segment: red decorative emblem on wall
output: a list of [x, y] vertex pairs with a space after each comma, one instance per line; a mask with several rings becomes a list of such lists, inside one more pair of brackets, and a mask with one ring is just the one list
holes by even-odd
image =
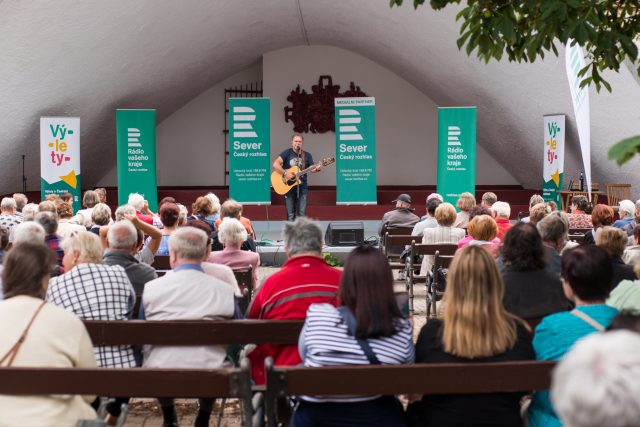
[[299, 133], [325, 133], [329, 131], [335, 131], [334, 110], [334, 99], [337, 97], [365, 97], [368, 95], [351, 81], [349, 89], [342, 93], [339, 92], [341, 86], [332, 84], [332, 76], [324, 75], [319, 77], [318, 84], [312, 86], [312, 92], [310, 95], [305, 89], [301, 89], [299, 84], [290, 94], [287, 99], [292, 105], [284, 107], [285, 119], [286, 122], [292, 121], [294, 125], [293, 131]]

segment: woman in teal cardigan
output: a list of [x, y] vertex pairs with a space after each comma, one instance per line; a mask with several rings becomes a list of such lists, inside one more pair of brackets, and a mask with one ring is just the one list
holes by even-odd
[[[609, 325], [619, 310], [604, 304], [610, 290], [611, 280], [613, 273], [611, 259], [603, 249], [593, 245], [588, 245], [575, 248], [563, 254], [561, 264], [563, 289], [566, 297], [575, 303], [576, 308], [569, 312], [556, 313], [545, 317], [536, 329], [533, 344], [537, 360], [560, 360], [576, 341], [585, 336], [595, 332], [602, 331]], [[529, 427], [558, 427], [563, 426], [553, 408], [548, 390], [534, 393], [529, 410]]]

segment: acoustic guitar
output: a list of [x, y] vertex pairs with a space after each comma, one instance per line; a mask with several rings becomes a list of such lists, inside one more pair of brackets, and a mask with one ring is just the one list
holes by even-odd
[[327, 158], [302, 170], [301, 171], [297, 165], [285, 170], [294, 176], [288, 181], [284, 179], [284, 174], [280, 174], [278, 171], [274, 171], [271, 175], [271, 184], [277, 194], [282, 195], [286, 194], [294, 187], [301, 183], [300, 178], [301, 177], [309, 172], [314, 168], [320, 165], [327, 166], [335, 162], [335, 157]]

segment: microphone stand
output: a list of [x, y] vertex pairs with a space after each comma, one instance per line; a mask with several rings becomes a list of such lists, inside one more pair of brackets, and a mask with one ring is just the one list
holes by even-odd
[[[299, 213], [300, 195], [300, 187], [301, 183], [297, 185], [297, 190], [296, 188], [297, 193], [296, 202], [294, 205], [294, 214], [295, 218], [297, 218]], [[302, 170], [304, 165], [301, 165], [301, 153], [302, 149], [298, 144], [297, 159], [297, 164], [300, 172], [300, 170]]]
[[23, 193], [26, 193], [27, 185], [27, 179], [25, 173], [25, 159], [26, 155], [23, 154], [21, 157], [22, 157], [22, 189]]

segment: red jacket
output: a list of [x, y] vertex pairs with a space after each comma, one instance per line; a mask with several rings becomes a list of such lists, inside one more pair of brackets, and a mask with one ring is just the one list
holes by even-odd
[[[337, 306], [337, 293], [341, 275], [341, 271], [329, 266], [321, 258], [312, 256], [299, 256], [288, 259], [280, 271], [272, 275], [263, 283], [251, 304], [248, 315], [249, 319], [268, 319], [279, 320], [296, 319], [305, 320], [308, 306], [315, 303], [329, 303]], [[268, 356], [273, 357], [275, 366], [289, 366], [301, 364], [302, 360], [299, 355], [297, 345], [277, 345], [266, 344], [257, 346], [248, 356], [251, 361], [253, 379], [258, 384], [264, 384], [265, 380], [264, 361]]]
[[498, 232], [497, 237], [502, 241], [504, 241], [504, 237], [509, 229], [513, 226], [510, 222], [510, 220], [506, 218], [496, 218], [495, 220], [498, 228]]

